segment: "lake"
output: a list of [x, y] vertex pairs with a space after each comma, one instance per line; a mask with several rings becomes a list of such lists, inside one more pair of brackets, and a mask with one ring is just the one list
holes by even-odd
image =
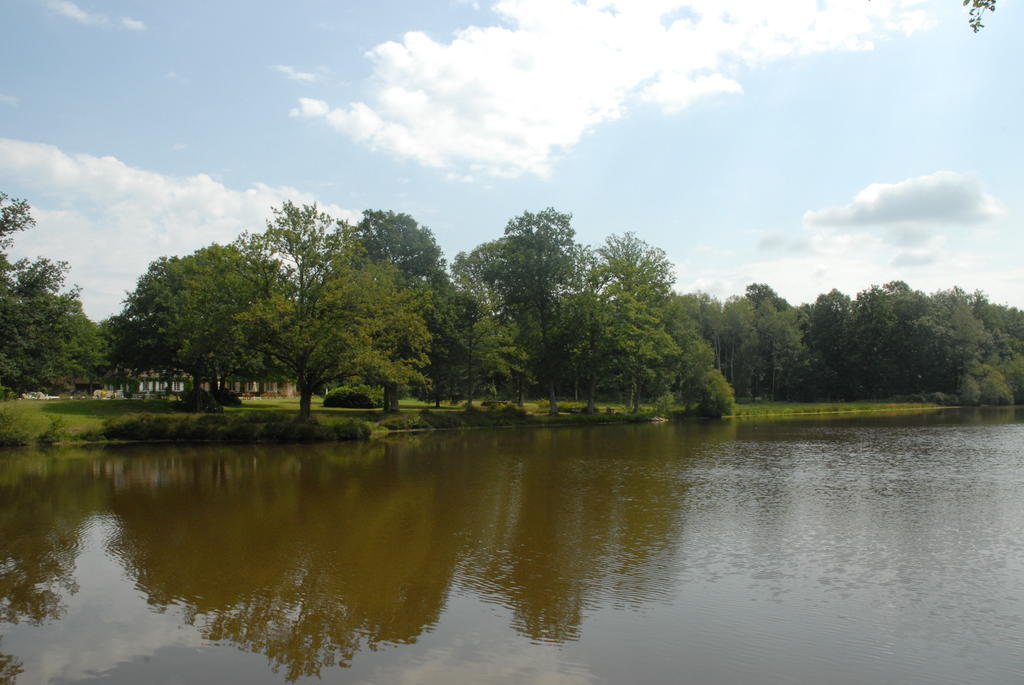
[[138, 446], [0, 451], [0, 683], [405, 683], [671, 683], [714, 684], [1024, 683], [1024, 408], [892, 415], [432, 433], [358, 444], [302, 446]]

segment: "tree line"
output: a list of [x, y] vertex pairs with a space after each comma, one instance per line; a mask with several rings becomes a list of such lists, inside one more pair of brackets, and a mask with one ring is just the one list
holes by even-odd
[[[338, 383], [362, 383], [383, 388], [385, 409], [396, 410], [403, 393], [438, 403], [498, 398], [523, 403], [527, 397], [545, 397], [551, 413], [568, 398], [594, 412], [597, 400], [614, 400], [638, 412], [641, 402], [669, 402], [715, 414], [726, 412], [734, 390], [741, 398], [854, 400], [912, 396], [950, 402], [1007, 403], [1024, 397], [1024, 314], [1015, 308], [993, 304], [982, 294], [953, 289], [925, 295], [900, 282], [873, 287], [852, 298], [834, 290], [809, 304], [792, 306], [766, 284], [751, 284], [744, 295], [723, 302], [704, 293], [675, 294], [672, 265], [664, 251], [626, 232], [593, 247], [577, 243], [571, 215], [549, 208], [511, 218], [501, 235], [447, 262], [431, 231], [406, 214], [368, 209], [355, 224], [337, 220], [313, 206], [286, 203], [274, 209], [263, 232], [244, 233], [229, 245], [210, 245], [185, 256], [165, 256], [149, 264], [117, 314], [97, 325], [82, 314], [77, 289], [63, 290], [67, 265], [43, 260], [0, 261], [0, 331], [6, 341], [0, 354], [0, 382], [18, 392], [81, 378], [106, 378], [143, 373], [167, 377], [189, 375], [193, 387], [211, 389], [189, 395], [197, 411], [225, 398], [229, 379], [287, 379], [297, 386], [301, 416], [309, 416], [313, 396]], [[13, 232], [33, 225], [27, 203], [3, 197], [2, 248], [8, 248]]]

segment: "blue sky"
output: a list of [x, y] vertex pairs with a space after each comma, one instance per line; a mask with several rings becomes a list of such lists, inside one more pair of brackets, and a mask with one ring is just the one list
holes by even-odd
[[432, 229], [449, 257], [500, 235], [508, 218], [549, 206], [572, 213], [579, 241], [597, 245], [611, 234], [631, 231], [666, 251], [677, 267], [677, 289], [728, 297], [752, 282], [767, 282], [796, 304], [836, 287], [848, 294], [898, 278], [928, 292], [957, 285], [986, 291], [994, 301], [1024, 306], [1020, 188], [1024, 185], [1020, 37], [1024, 23], [1020, 2], [1002, 0], [981, 34], [971, 33], [960, 0], [696, 0], [436, 2], [206, 2], [144, 3], [125, 0], [5, 0], [0, 15], [8, 29], [0, 46], [0, 190], [32, 203], [38, 226], [17, 238], [14, 253], [67, 260], [90, 317], [109, 316], [151, 259], [233, 239], [243, 230], [261, 230], [270, 208], [287, 199], [319, 203], [340, 218], [355, 218], [367, 207], [407, 212]]

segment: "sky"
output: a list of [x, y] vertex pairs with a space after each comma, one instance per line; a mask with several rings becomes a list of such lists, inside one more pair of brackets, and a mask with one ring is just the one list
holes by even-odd
[[287, 200], [318, 204], [338, 219], [357, 220], [364, 209], [404, 211], [432, 230], [448, 258], [500, 236], [511, 217], [549, 207], [572, 214], [578, 242], [595, 246], [626, 230], [664, 250], [675, 265], [678, 292], [706, 291], [724, 300], [754, 282], [767, 283], [795, 305], [835, 288], [849, 295], [898, 279], [928, 293], [955, 286], [985, 292], [993, 301], [1024, 308], [1024, 205], [1017, 190], [1024, 187], [1024, 83], [1018, 37], [1024, 32], [1024, 2], [1001, 0], [980, 34], [971, 33], [961, 0], [478, 0], [348, 2], [324, 0], [149, 3], [135, 0], [3, 0], [0, 17], [0, 191], [31, 203], [37, 226], [17, 235], [12, 254], [65, 260], [90, 318], [113, 315], [150, 261], [263, 230], [271, 208]]

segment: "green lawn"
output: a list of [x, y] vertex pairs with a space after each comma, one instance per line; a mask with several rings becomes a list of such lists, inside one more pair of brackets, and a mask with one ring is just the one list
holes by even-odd
[[805, 414], [819, 414], [861, 412], [874, 412], [916, 410], [938, 408], [939, 405], [928, 403], [908, 403], [860, 401], [856, 402], [795, 403], [789, 402], [763, 402], [736, 404], [731, 417], [748, 417]]
[[18, 426], [36, 436], [48, 429], [54, 420], [59, 420], [67, 432], [74, 434], [101, 428], [104, 420], [108, 417], [142, 413], [167, 413], [171, 411], [170, 404], [163, 400], [20, 400], [3, 403], [0, 409], [12, 413]]

